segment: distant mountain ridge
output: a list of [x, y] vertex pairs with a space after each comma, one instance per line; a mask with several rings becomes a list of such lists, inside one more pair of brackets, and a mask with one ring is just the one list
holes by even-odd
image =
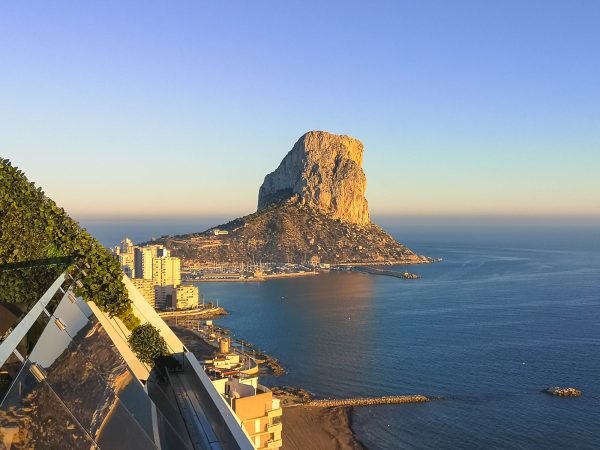
[[311, 131], [302, 136], [284, 158], [276, 170], [267, 175], [259, 191], [258, 208], [257, 212], [203, 232], [173, 237], [164, 237], [156, 241], [167, 246], [187, 264], [200, 264], [208, 262], [226, 263], [263, 262], [287, 262], [304, 263], [315, 258], [322, 262], [340, 264], [420, 263], [430, 262], [429, 258], [416, 254], [371, 222], [365, 195], [366, 177], [362, 168], [363, 144], [357, 139], [343, 135], [337, 135], [322, 131]]

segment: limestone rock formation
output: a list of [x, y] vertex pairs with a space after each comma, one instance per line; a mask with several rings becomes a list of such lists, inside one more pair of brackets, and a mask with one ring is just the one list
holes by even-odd
[[259, 192], [258, 211], [201, 233], [162, 238], [154, 242], [166, 245], [174, 255], [182, 258], [184, 266], [202, 267], [215, 263], [229, 264], [286, 263], [307, 264], [310, 260], [323, 263], [356, 265], [367, 264], [415, 264], [431, 262], [430, 258], [418, 255], [371, 222], [365, 196], [366, 178], [362, 168], [363, 144], [353, 137], [336, 135], [321, 131], [311, 131], [299, 139], [274, 172], [266, 176]]
[[311, 131], [302, 136], [284, 158], [277, 169], [266, 176], [259, 192], [258, 211], [272, 204], [296, 197], [300, 204], [309, 208], [319, 210], [334, 219], [339, 219], [345, 222], [364, 226], [371, 222], [365, 196], [366, 178], [362, 168], [363, 144], [357, 139], [343, 135], [337, 135], [322, 131]]

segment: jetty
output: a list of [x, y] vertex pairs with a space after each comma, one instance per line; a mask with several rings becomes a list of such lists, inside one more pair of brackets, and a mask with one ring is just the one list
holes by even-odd
[[380, 275], [389, 276], [397, 278], [408, 279], [420, 279], [421, 276], [412, 273], [381, 269], [369, 266], [353, 266], [351, 270], [359, 272], [366, 273], [374, 275]]
[[390, 396], [361, 398], [337, 399], [328, 399], [312, 400], [305, 403], [306, 406], [330, 407], [347, 406], [362, 406], [379, 405], [392, 404], [415, 403], [429, 402], [431, 399], [423, 395], [400, 395], [398, 396]]

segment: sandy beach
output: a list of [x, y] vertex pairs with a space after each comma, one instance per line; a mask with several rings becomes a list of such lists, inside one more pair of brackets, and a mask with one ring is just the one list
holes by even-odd
[[[352, 407], [330, 407], [306, 406], [301, 404], [311, 398], [309, 393], [300, 389], [286, 388], [273, 388], [274, 395], [281, 399], [284, 410], [282, 418], [283, 424], [283, 449], [297, 450], [317, 449], [321, 450], [348, 449], [362, 449], [366, 448], [355, 438], [351, 428]], [[215, 348], [207, 343], [193, 332], [183, 327], [170, 324], [171, 328], [190, 350], [201, 360], [212, 357]]]
[[365, 447], [357, 440], [352, 431], [351, 427], [352, 407], [340, 407], [328, 408], [297, 405], [284, 407], [282, 419], [283, 425], [283, 450], [299, 450], [316, 449], [320, 450], [349, 449], [364, 449]]

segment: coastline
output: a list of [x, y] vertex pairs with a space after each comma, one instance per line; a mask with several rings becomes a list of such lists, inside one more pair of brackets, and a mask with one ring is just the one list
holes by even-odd
[[[357, 438], [352, 427], [354, 406], [338, 406], [334, 407], [322, 406], [313, 406], [308, 404], [313, 398], [309, 392], [300, 388], [288, 387], [272, 387], [273, 394], [281, 400], [283, 411], [282, 419], [283, 425], [283, 450], [290, 450], [320, 449], [329, 450], [339, 449], [346, 450], [363, 450], [367, 447]], [[308, 436], [310, 436], [310, 445], [306, 441]]]
[[[319, 275], [337, 270], [333, 269], [304, 272], [281, 273], [248, 278], [241, 277], [237, 278], [224, 276], [223, 278], [204, 278], [200, 277], [196, 278], [187, 278], [183, 280], [188, 283], [213, 283], [242, 282], [261, 282], [276, 279], [285, 279]], [[355, 271], [366, 273], [366, 269], [372, 268], [375, 271], [379, 271], [383, 272], [385, 270], [377, 269], [378, 267], [399, 266], [410, 266], [440, 262], [441, 258], [422, 257], [423, 259], [414, 260], [392, 261], [380, 262], [382, 261], [337, 263], [334, 267], [343, 268], [338, 270], [348, 271], [355, 267], [365, 268], [364, 269]], [[420, 278], [418, 275], [413, 278]]]
[[[312, 399], [312, 395], [303, 389], [271, 387], [274, 396], [280, 399], [284, 412], [282, 416], [283, 428], [282, 434], [284, 450], [304, 450], [308, 449], [323, 450], [362, 450], [367, 449], [357, 438], [352, 427], [353, 406], [337, 406], [333, 407], [321, 406], [309, 406], [304, 403]], [[180, 326], [169, 324], [174, 332], [195, 355], [200, 360], [211, 358], [215, 348], [192, 331]], [[310, 436], [310, 444], [306, 441]]]
[[187, 283], [195, 283], [236, 282], [260, 282], [267, 281], [273, 279], [291, 278], [295, 278], [309, 276], [314, 276], [319, 275], [323, 272], [316, 271], [318, 272], [309, 272], [287, 273], [271, 275], [264, 275], [260, 277], [246, 278], [217, 278], [211, 279], [197, 278], [183, 280]]

